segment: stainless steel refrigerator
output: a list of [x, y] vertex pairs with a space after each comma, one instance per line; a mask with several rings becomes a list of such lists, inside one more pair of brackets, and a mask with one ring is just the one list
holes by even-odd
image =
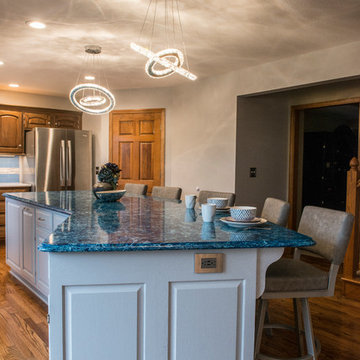
[[36, 128], [26, 133], [26, 156], [22, 160], [22, 182], [31, 183], [34, 191], [84, 190], [91, 190], [93, 182], [92, 147], [92, 136], [90, 131], [66, 129], [40, 128]]

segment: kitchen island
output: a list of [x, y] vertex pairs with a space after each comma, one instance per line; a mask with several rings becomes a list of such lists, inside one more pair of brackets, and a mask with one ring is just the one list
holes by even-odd
[[[182, 203], [144, 197], [123, 196], [121, 202], [107, 203], [97, 201], [90, 191], [62, 192], [7, 194], [7, 206], [15, 203], [42, 211], [49, 211], [62, 215], [64, 222], [53, 230], [38, 246], [41, 254], [48, 253], [50, 294], [49, 301], [49, 339], [50, 359], [105, 359], [180, 360], [205, 359], [248, 360], [253, 358], [255, 300], [263, 293], [265, 273], [268, 265], [280, 258], [284, 247], [309, 246], [315, 243], [305, 236], [269, 223], [261, 228], [233, 229], [216, 220], [215, 224], [203, 223], [199, 212], [186, 210]], [[8, 233], [7, 246], [11, 247], [12, 235]]]

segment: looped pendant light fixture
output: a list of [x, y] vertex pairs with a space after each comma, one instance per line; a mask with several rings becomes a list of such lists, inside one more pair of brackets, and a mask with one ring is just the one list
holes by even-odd
[[[196, 80], [197, 76], [190, 72], [187, 57], [180, 15], [178, 0], [164, 0], [164, 22], [163, 27], [165, 30], [163, 33], [167, 48], [156, 52], [152, 51], [154, 34], [158, 11], [158, 0], [150, 0], [144, 22], [142, 26], [138, 43], [131, 42], [130, 47], [135, 51], [145, 56], [148, 60], [145, 65], [145, 72], [152, 78], [157, 79], [167, 77], [175, 73], [179, 74], [191, 80]], [[142, 42], [142, 38], [147, 26], [150, 27], [151, 36], [148, 39], [148, 46], [144, 46], [138, 44]], [[152, 11], [152, 22], [148, 20]], [[177, 46], [178, 42], [181, 46]]]
[[[86, 113], [95, 115], [108, 113], [115, 107], [115, 99], [112, 93], [108, 89], [108, 85], [100, 63], [100, 59], [101, 47], [96, 45], [89, 45], [85, 47], [85, 65], [83, 70], [79, 75], [77, 84], [70, 92], [69, 97], [72, 104], [80, 110]], [[106, 87], [102, 85], [101, 81], [106, 82]], [[84, 79], [89, 82], [83, 83], [80, 81]]]

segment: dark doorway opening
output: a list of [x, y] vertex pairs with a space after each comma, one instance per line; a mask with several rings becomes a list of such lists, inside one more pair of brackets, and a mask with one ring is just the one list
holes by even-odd
[[345, 210], [346, 206], [346, 185], [347, 171], [349, 168], [349, 163], [352, 157], [357, 157], [358, 153], [359, 111], [359, 103], [341, 105], [307, 109], [301, 111], [300, 118], [303, 118], [303, 135], [302, 178], [302, 208], [307, 205], [314, 205], [339, 210]]

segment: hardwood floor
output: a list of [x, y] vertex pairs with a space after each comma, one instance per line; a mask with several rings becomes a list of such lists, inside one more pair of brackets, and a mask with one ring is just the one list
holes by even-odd
[[[0, 360], [43, 360], [48, 359], [48, 331], [46, 318], [47, 314], [47, 306], [38, 299], [9, 274], [9, 268], [5, 263], [5, 248], [4, 243], [0, 243]], [[360, 360], [360, 301], [347, 300], [341, 296], [341, 283], [338, 279], [335, 297], [329, 298], [310, 299], [310, 303], [315, 335], [320, 340], [322, 349], [319, 360]], [[297, 356], [297, 345], [295, 336], [291, 332], [275, 329], [272, 336], [263, 335], [262, 350], [265, 353], [284, 357]], [[270, 305], [270, 315], [272, 321], [292, 324], [292, 300], [271, 300]]]
[[48, 359], [48, 341], [47, 306], [36, 297], [15, 279], [9, 273], [9, 268], [5, 263], [5, 246], [3, 241], [0, 244], [0, 360], [43, 360]]

